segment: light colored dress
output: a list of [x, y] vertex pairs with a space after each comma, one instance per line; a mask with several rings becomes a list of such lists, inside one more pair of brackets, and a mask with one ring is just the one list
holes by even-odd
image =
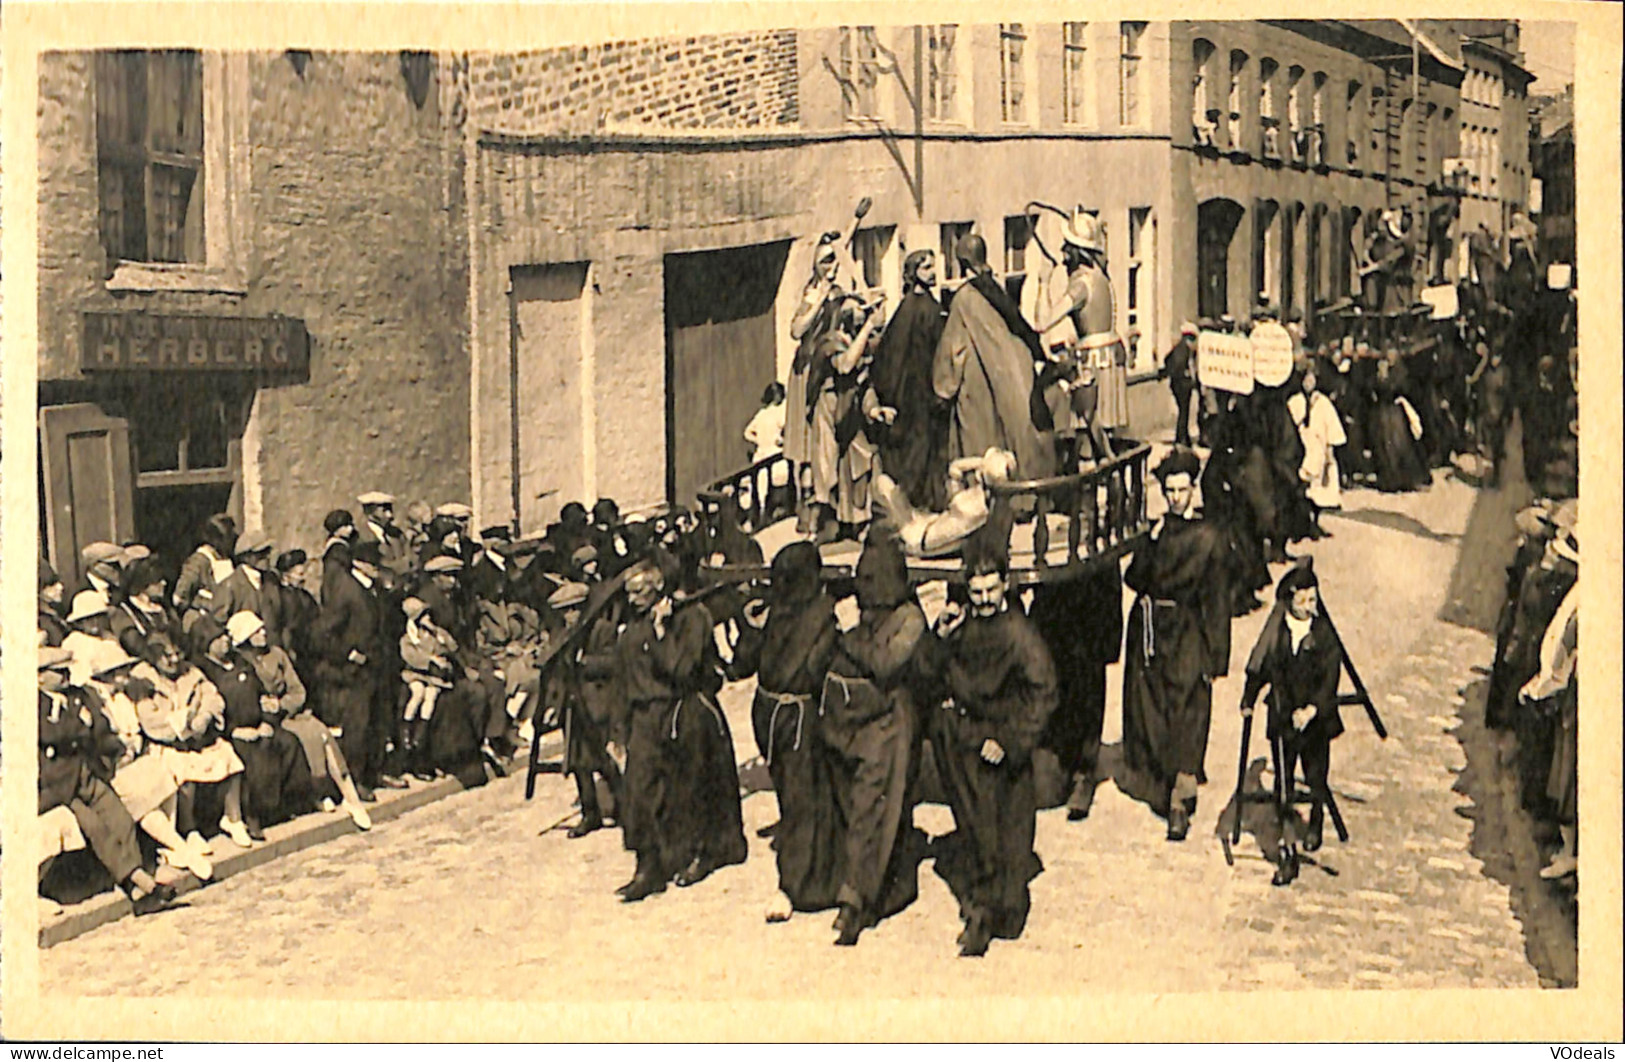
[[1307, 499], [1320, 509], [1341, 509], [1340, 472], [1334, 448], [1347, 444], [1347, 436], [1334, 404], [1329, 397], [1317, 391], [1308, 397], [1299, 392], [1288, 399], [1288, 408], [1303, 444], [1304, 455], [1300, 468], [1300, 478], [1305, 479]]

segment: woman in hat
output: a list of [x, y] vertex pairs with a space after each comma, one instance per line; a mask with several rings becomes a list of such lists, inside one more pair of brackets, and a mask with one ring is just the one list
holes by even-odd
[[89, 686], [99, 697], [102, 712], [117, 742], [110, 746], [111, 785], [141, 829], [160, 845], [160, 855], [168, 865], [191, 872], [204, 881], [212, 877], [213, 869], [205, 854], [185, 841], [176, 827], [177, 794], [182, 783], [160, 746], [148, 742], [136, 702], [151, 695], [153, 687], [132, 670], [142, 661], [120, 649], [100, 662]]
[[104, 718], [85, 691], [69, 685], [68, 667], [73, 655], [64, 648], [42, 646], [38, 651], [38, 747], [39, 751], [38, 808], [41, 816], [60, 806], [70, 809], [88, 845], [116, 883], [128, 894], [138, 917], [167, 907], [177, 895], [171, 886], [159, 884], [144, 866], [133, 819], [109, 783], [111, 772], [103, 754], [116, 743]]
[[149, 643], [154, 634], [162, 633], [174, 640], [180, 639], [180, 620], [169, 606], [165, 593], [167, 583], [162, 570], [155, 558], [149, 557], [132, 563], [124, 572], [123, 599], [110, 613], [110, 630], [127, 654], [148, 661], [152, 659]]
[[74, 685], [81, 686], [89, 679], [96, 665], [119, 644], [111, 635], [108, 601], [99, 591], [84, 590], [75, 594], [66, 621], [68, 632], [63, 638], [62, 647], [72, 653], [74, 658], [70, 667]]
[[40, 557], [38, 572], [38, 629], [43, 644], [55, 647], [61, 645], [68, 632], [62, 608], [65, 595], [65, 586], [46, 558]]
[[283, 646], [288, 652], [306, 685], [310, 686], [312, 655], [310, 648], [310, 632], [320, 612], [320, 606], [307, 587], [308, 559], [304, 549], [294, 549], [278, 554], [271, 574], [278, 598], [284, 633]]
[[[264, 840], [263, 825], [306, 810], [312, 780], [299, 741], [280, 727], [280, 704], [265, 691], [254, 665], [239, 652], [258, 623], [240, 620], [230, 630], [209, 616], [199, 620], [195, 632], [206, 650], [197, 664], [224, 698], [226, 732], [245, 769], [243, 773], [243, 818], [240, 825], [252, 841]], [[224, 822], [227, 832], [240, 842], [231, 822]]]

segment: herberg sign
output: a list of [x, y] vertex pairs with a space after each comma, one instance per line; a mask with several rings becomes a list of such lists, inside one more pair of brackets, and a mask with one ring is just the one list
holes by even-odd
[[255, 372], [306, 377], [309, 369], [309, 338], [304, 323], [299, 319], [276, 316], [265, 318], [156, 314], [143, 312], [121, 313], [83, 313], [82, 371], [91, 372], [159, 373], [207, 371]]

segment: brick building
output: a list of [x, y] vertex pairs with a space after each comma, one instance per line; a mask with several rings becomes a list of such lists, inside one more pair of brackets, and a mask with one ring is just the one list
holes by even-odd
[[460, 88], [428, 53], [71, 52], [41, 55], [39, 87], [39, 384], [43, 547], [71, 582], [78, 544], [100, 538], [140, 538], [175, 553], [189, 550], [202, 517], [224, 508], [271, 532], [281, 545], [320, 546], [322, 514], [369, 488], [383, 487], [438, 501], [468, 496], [467, 243]]

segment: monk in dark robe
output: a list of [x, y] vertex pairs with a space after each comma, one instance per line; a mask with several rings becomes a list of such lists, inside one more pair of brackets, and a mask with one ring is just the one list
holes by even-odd
[[1331, 741], [1344, 732], [1337, 695], [1344, 648], [1320, 608], [1317, 578], [1307, 558], [1284, 575], [1276, 587], [1276, 603], [1249, 658], [1240, 711], [1250, 717], [1260, 693], [1267, 687], [1267, 734], [1275, 761], [1275, 798], [1281, 838], [1273, 884], [1285, 886], [1297, 877], [1299, 821], [1291, 808], [1296, 794], [1296, 770], [1300, 761], [1313, 799], [1307, 831], [1302, 836], [1303, 850], [1313, 852], [1321, 847], [1325, 804], [1330, 798], [1328, 777]]
[[756, 674], [758, 683], [751, 711], [755, 740], [771, 776], [781, 818], [774, 830], [780, 896], [767, 914], [769, 922], [787, 921], [792, 911], [821, 911], [835, 906], [843, 872], [842, 832], [829, 766], [821, 746], [819, 698], [838, 633], [833, 601], [821, 588], [821, 559], [814, 544], [802, 540], [786, 546], [774, 558], [771, 569], [771, 592], [767, 601], [753, 600], [745, 605], [729, 676], [737, 680]]
[[1135, 551], [1124, 582], [1137, 593], [1126, 631], [1123, 689], [1123, 747], [1126, 765], [1154, 783], [1153, 805], [1167, 813], [1169, 841], [1184, 841], [1197, 805], [1197, 786], [1206, 781], [1204, 766], [1211, 716], [1212, 681], [1228, 672], [1231, 608], [1222, 532], [1200, 519], [1187, 517], [1200, 464], [1194, 453], [1176, 448], [1155, 470], [1170, 510], [1153, 529], [1151, 540]]
[[934, 255], [929, 249], [909, 253], [903, 265], [903, 283], [906, 294], [875, 349], [869, 378], [878, 401], [896, 412], [890, 424], [871, 428], [877, 435], [882, 469], [901, 487], [914, 507], [939, 512], [947, 506], [947, 412], [932, 386], [932, 365], [947, 315], [931, 290], [936, 281]]
[[955, 833], [934, 843], [937, 870], [957, 896], [965, 927], [959, 939], [962, 956], [983, 956], [993, 938], [1014, 939], [1023, 931], [1030, 906], [1029, 884], [1044, 868], [1034, 849], [1037, 803], [1032, 754], [1056, 706], [1057, 683], [1053, 659], [1036, 629], [1008, 598], [1008, 564], [1001, 546], [985, 538], [976, 540], [966, 561], [969, 609], [951, 601], [937, 623], [942, 675], [950, 696], [934, 714], [931, 743], [956, 824]]
[[658, 548], [651, 559], [642, 560], [627, 574], [628, 624], [616, 644], [616, 662], [625, 693], [626, 722], [614, 729], [627, 733], [623, 833], [625, 846], [637, 855], [636, 875], [618, 891], [626, 903], [663, 891], [669, 881], [685, 887], [697, 883], [718, 868], [743, 862], [747, 856], [731, 732], [715, 697], [723, 681], [713, 639], [713, 619], [702, 602], [676, 603], [665, 589], [677, 579], [676, 564]]
[[922, 678], [927, 623], [908, 581], [906, 562], [897, 542], [888, 536], [872, 535], [865, 545], [854, 575], [860, 617], [856, 627], [840, 636], [822, 693], [822, 738], [830, 762], [845, 832], [844, 876], [838, 892], [837, 945], [854, 945], [862, 930], [910, 905], [918, 894], [917, 869], [921, 853], [912, 824], [911, 765], [919, 722], [913, 691]]
[[1106, 564], [1085, 577], [1037, 586], [1028, 616], [1054, 655], [1059, 684], [1057, 705], [1041, 744], [1056, 754], [1062, 777], [1071, 780], [1071, 789], [1066, 803], [1069, 821], [1081, 821], [1089, 815], [1100, 779], [1098, 768], [1107, 696], [1107, 667], [1118, 660], [1122, 641], [1122, 580], [1117, 564]]

